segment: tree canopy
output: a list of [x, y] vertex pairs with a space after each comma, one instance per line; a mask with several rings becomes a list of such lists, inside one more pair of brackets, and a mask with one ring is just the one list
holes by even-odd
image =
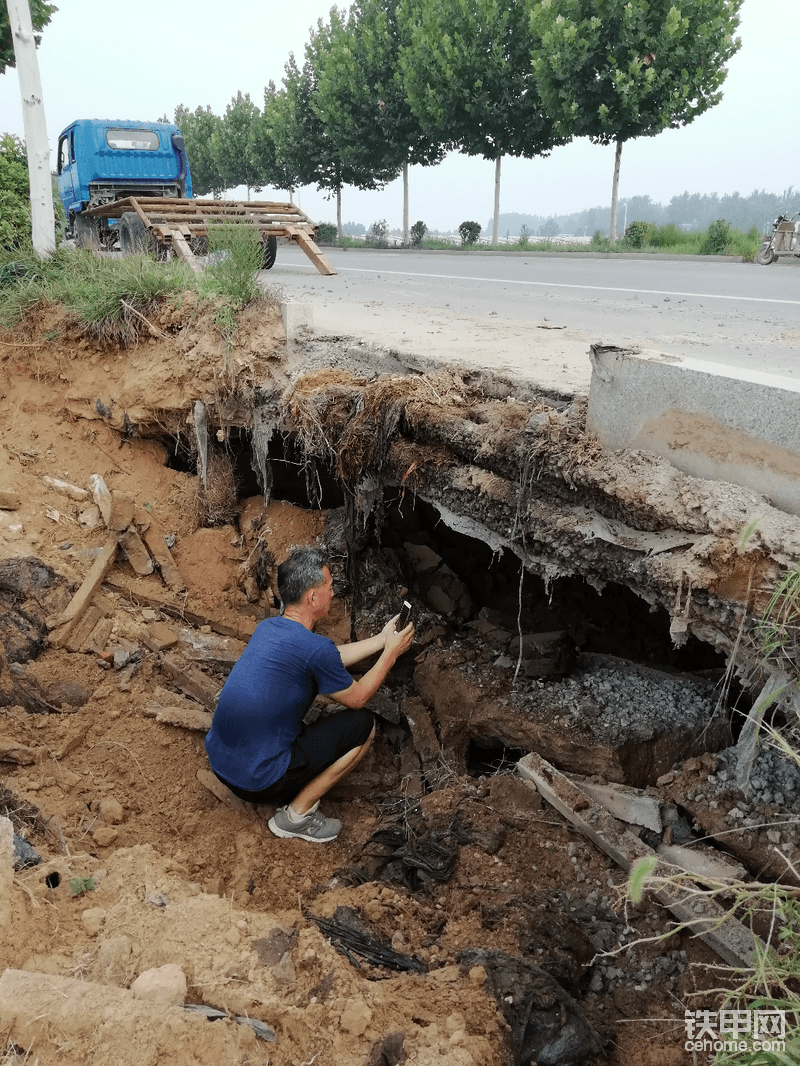
[[174, 112], [174, 122], [180, 129], [184, 139], [189, 163], [193, 192], [198, 196], [214, 195], [219, 196], [227, 185], [221, 173], [214, 145], [217, 132], [222, 121], [209, 107], [199, 107], [192, 113], [185, 106], [179, 105]]
[[212, 149], [225, 187], [235, 187], [242, 184], [259, 192], [265, 182], [255, 147], [255, 142], [261, 119], [261, 113], [257, 105], [251, 101], [249, 94], [239, 91], [227, 107], [225, 115], [214, 130]]
[[[12, 33], [6, 3], [1, 3], [0, 8], [0, 75], [7, 67], [15, 67], [15, 55], [14, 51]], [[58, 9], [55, 5], [44, 0], [29, 0], [29, 4], [34, 35], [37, 46], [41, 43], [41, 31], [50, 21], [52, 16]]]
[[733, 35], [739, 23], [738, 13], [743, 0], [540, 0], [532, 6], [531, 24], [540, 41], [533, 53], [533, 71], [540, 96], [561, 135], [586, 136], [598, 144], [617, 144], [612, 202], [612, 239], [615, 231], [618, 172], [622, 145], [628, 140], [688, 124], [721, 100], [727, 61], [742, 45]]
[[400, 0], [399, 20], [407, 38], [401, 53], [401, 65], [411, 106], [429, 135], [444, 145], [499, 162], [503, 155], [530, 157], [545, 155], [557, 144], [566, 143], [572, 134], [557, 132], [550, 115], [540, 99], [532, 67], [532, 53], [539, 42], [531, 28], [529, 0], [510, 3], [505, 0]]

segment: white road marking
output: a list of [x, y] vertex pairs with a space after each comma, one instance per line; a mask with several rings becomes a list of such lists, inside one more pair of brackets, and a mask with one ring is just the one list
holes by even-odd
[[706, 293], [698, 293], [664, 290], [653, 290], [591, 285], [583, 285], [498, 278], [489, 278], [400, 271], [339, 267], [340, 272], [368, 273], [404, 276], [415, 278], [433, 278], [451, 281], [460, 280], [481, 283], [523, 285], [547, 288], [572, 289], [642, 294], [661, 296], [676, 296], [700, 299], [716, 299], [743, 302], [759, 302], [800, 306], [800, 300], [789, 300], [761, 297], [725, 295]]

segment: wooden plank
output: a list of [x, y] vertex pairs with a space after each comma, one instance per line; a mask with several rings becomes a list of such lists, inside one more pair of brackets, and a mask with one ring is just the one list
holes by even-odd
[[105, 651], [113, 628], [113, 619], [109, 617], [105, 617], [100, 619], [82, 646], [81, 650], [86, 653], [92, 653], [100, 655]]
[[[593, 802], [580, 788], [538, 755], [531, 753], [518, 762], [517, 767], [521, 775], [535, 784], [542, 797], [592, 842], [627, 872], [638, 858], [656, 855], [648, 846], [619, 822], [602, 806]], [[750, 968], [759, 952], [766, 952], [766, 945], [750, 930], [734, 919], [722, 919], [727, 910], [708, 898], [690, 895], [675, 884], [652, 890], [657, 899], [730, 965], [739, 968]], [[659, 862], [654, 871], [654, 877], [670, 877], [681, 871], [676, 867]]]
[[[149, 219], [135, 197], [131, 197], [128, 201], [129, 206], [125, 210], [132, 208], [139, 217], [145, 227], [149, 229], [150, 225]], [[121, 214], [125, 212], [121, 210], [119, 218]]]
[[152, 575], [154, 568], [153, 562], [143, 542], [133, 527], [124, 530], [119, 536], [119, 544], [125, 553], [130, 564], [136, 573], [141, 576]]
[[109, 590], [120, 594], [136, 604], [154, 608], [162, 611], [169, 616], [199, 627], [207, 624], [213, 631], [224, 636], [234, 637], [247, 643], [255, 630], [257, 624], [256, 620], [242, 620], [237, 626], [229, 626], [208, 616], [202, 615], [150, 594], [144, 594], [121, 583], [107, 582], [106, 586]]
[[163, 656], [161, 664], [162, 669], [182, 691], [195, 698], [209, 711], [214, 712], [221, 687], [218, 682], [213, 681], [200, 671], [182, 663], [174, 656], [168, 653]]
[[201, 265], [197, 260], [182, 233], [178, 229], [172, 228], [168, 231], [171, 239], [172, 246], [179, 258], [183, 261], [196, 273], [200, 273], [202, 269]]
[[72, 628], [84, 611], [116, 560], [118, 545], [117, 536], [113, 533], [107, 540], [100, 555], [94, 562], [82, 584], [62, 614], [48, 627], [52, 629], [60, 627], [57, 635], [51, 633], [51, 643], [56, 647], [61, 647], [69, 637]]
[[102, 616], [101, 612], [94, 605], [90, 605], [86, 610], [80, 620], [74, 627], [69, 637], [65, 643], [66, 650], [73, 652], [78, 652]]
[[170, 551], [165, 542], [163, 532], [159, 525], [151, 516], [149, 524], [143, 533], [143, 539], [156, 563], [167, 586], [177, 591], [185, 589], [185, 583]]
[[293, 231], [291, 235], [293, 240], [297, 243], [316, 267], [321, 274], [328, 276], [337, 274], [337, 271], [331, 267], [315, 243], [306, 232], [298, 228], [290, 227]]

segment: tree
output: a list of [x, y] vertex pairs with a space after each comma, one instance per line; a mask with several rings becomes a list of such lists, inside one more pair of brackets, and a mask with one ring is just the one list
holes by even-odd
[[[6, 4], [2, 3], [0, 7], [0, 74], [4, 73], [7, 67], [14, 67], [16, 63], [11, 30]], [[54, 4], [48, 3], [43, 0], [29, 0], [29, 4], [32, 24], [34, 31], [34, 37], [37, 47], [41, 41], [41, 31], [50, 21], [52, 16], [58, 9]]]
[[568, 142], [570, 135], [559, 136], [538, 95], [531, 65], [532, 52], [538, 43], [530, 31], [530, 0], [401, 0], [398, 17], [408, 42], [401, 48], [401, 66], [410, 103], [427, 133], [443, 144], [495, 161], [495, 186], [493, 244], [498, 240], [500, 169], [502, 155], [530, 157], [548, 154], [554, 145]]
[[226, 112], [213, 133], [212, 150], [226, 188], [231, 188], [241, 185], [247, 186], [249, 200], [251, 188], [260, 192], [262, 182], [259, 164], [254, 148], [254, 139], [262, 118], [259, 109], [250, 99], [249, 94], [239, 91], [226, 108]]
[[0, 139], [0, 248], [5, 249], [17, 247], [30, 238], [31, 228], [28, 169], [25, 145], [18, 137], [5, 133]]
[[215, 197], [219, 197], [227, 185], [221, 174], [214, 146], [214, 139], [222, 120], [207, 106], [191, 112], [182, 104], [175, 109], [174, 122], [180, 129], [184, 139], [189, 163], [194, 195], [205, 196], [210, 193]]
[[631, 139], [686, 125], [720, 101], [727, 71], [724, 64], [741, 46], [741, 40], [733, 37], [742, 0], [540, 0], [533, 5], [531, 23], [541, 42], [534, 51], [533, 70], [540, 95], [562, 135], [587, 136], [596, 144], [616, 144], [611, 209], [611, 241], [616, 239], [619, 170], [623, 143]]
[[408, 100], [399, 63], [401, 32], [397, 16], [399, 0], [355, 0], [346, 22], [336, 9], [332, 9], [326, 48], [319, 53], [317, 108], [327, 128], [336, 139], [343, 157], [354, 164], [370, 166], [375, 174], [390, 180], [403, 168], [403, 242], [407, 245], [409, 238], [408, 169], [410, 164], [432, 165], [441, 161], [446, 150], [439, 142], [425, 133]]
[[297, 174], [289, 165], [279, 158], [277, 147], [273, 135], [273, 123], [280, 120], [279, 113], [284, 101], [280, 98], [274, 82], [270, 80], [264, 91], [264, 107], [260, 121], [254, 125], [252, 148], [261, 184], [287, 190], [291, 202], [295, 188], [299, 183]]
[[341, 238], [341, 190], [347, 184], [362, 189], [380, 189], [397, 171], [376, 171], [365, 161], [343, 156], [337, 140], [326, 125], [317, 103], [317, 71], [322, 69], [322, 54], [327, 47], [328, 35], [321, 22], [306, 48], [306, 58], [301, 71], [292, 53], [286, 63], [282, 91], [277, 93], [272, 102], [268, 127], [274, 143], [277, 164], [295, 177], [294, 186], [313, 184], [337, 197], [337, 233]]

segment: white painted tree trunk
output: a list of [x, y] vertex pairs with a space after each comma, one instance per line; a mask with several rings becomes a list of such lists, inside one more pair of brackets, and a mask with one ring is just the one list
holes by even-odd
[[616, 143], [615, 160], [612, 187], [611, 209], [610, 222], [610, 239], [612, 244], [616, 242], [617, 217], [618, 209], [618, 191], [621, 157], [623, 142], [619, 139]]
[[409, 165], [406, 159], [403, 164], [403, 246], [408, 248], [409, 242]]
[[495, 170], [494, 206], [492, 244], [497, 246], [499, 237], [498, 231], [499, 227], [500, 195], [501, 165], [501, 155], [497, 156]]
[[337, 240], [341, 243], [343, 235], [341, 205], [341, 186], [336, 191], [337, 219]]
[[38, 62], [28, 0], [6, 0], [19, 79], [28, 165], [32, 227], [32, 243], [37, 254], [43, 258], [55, 251], [55, 228], [50, 155]]

